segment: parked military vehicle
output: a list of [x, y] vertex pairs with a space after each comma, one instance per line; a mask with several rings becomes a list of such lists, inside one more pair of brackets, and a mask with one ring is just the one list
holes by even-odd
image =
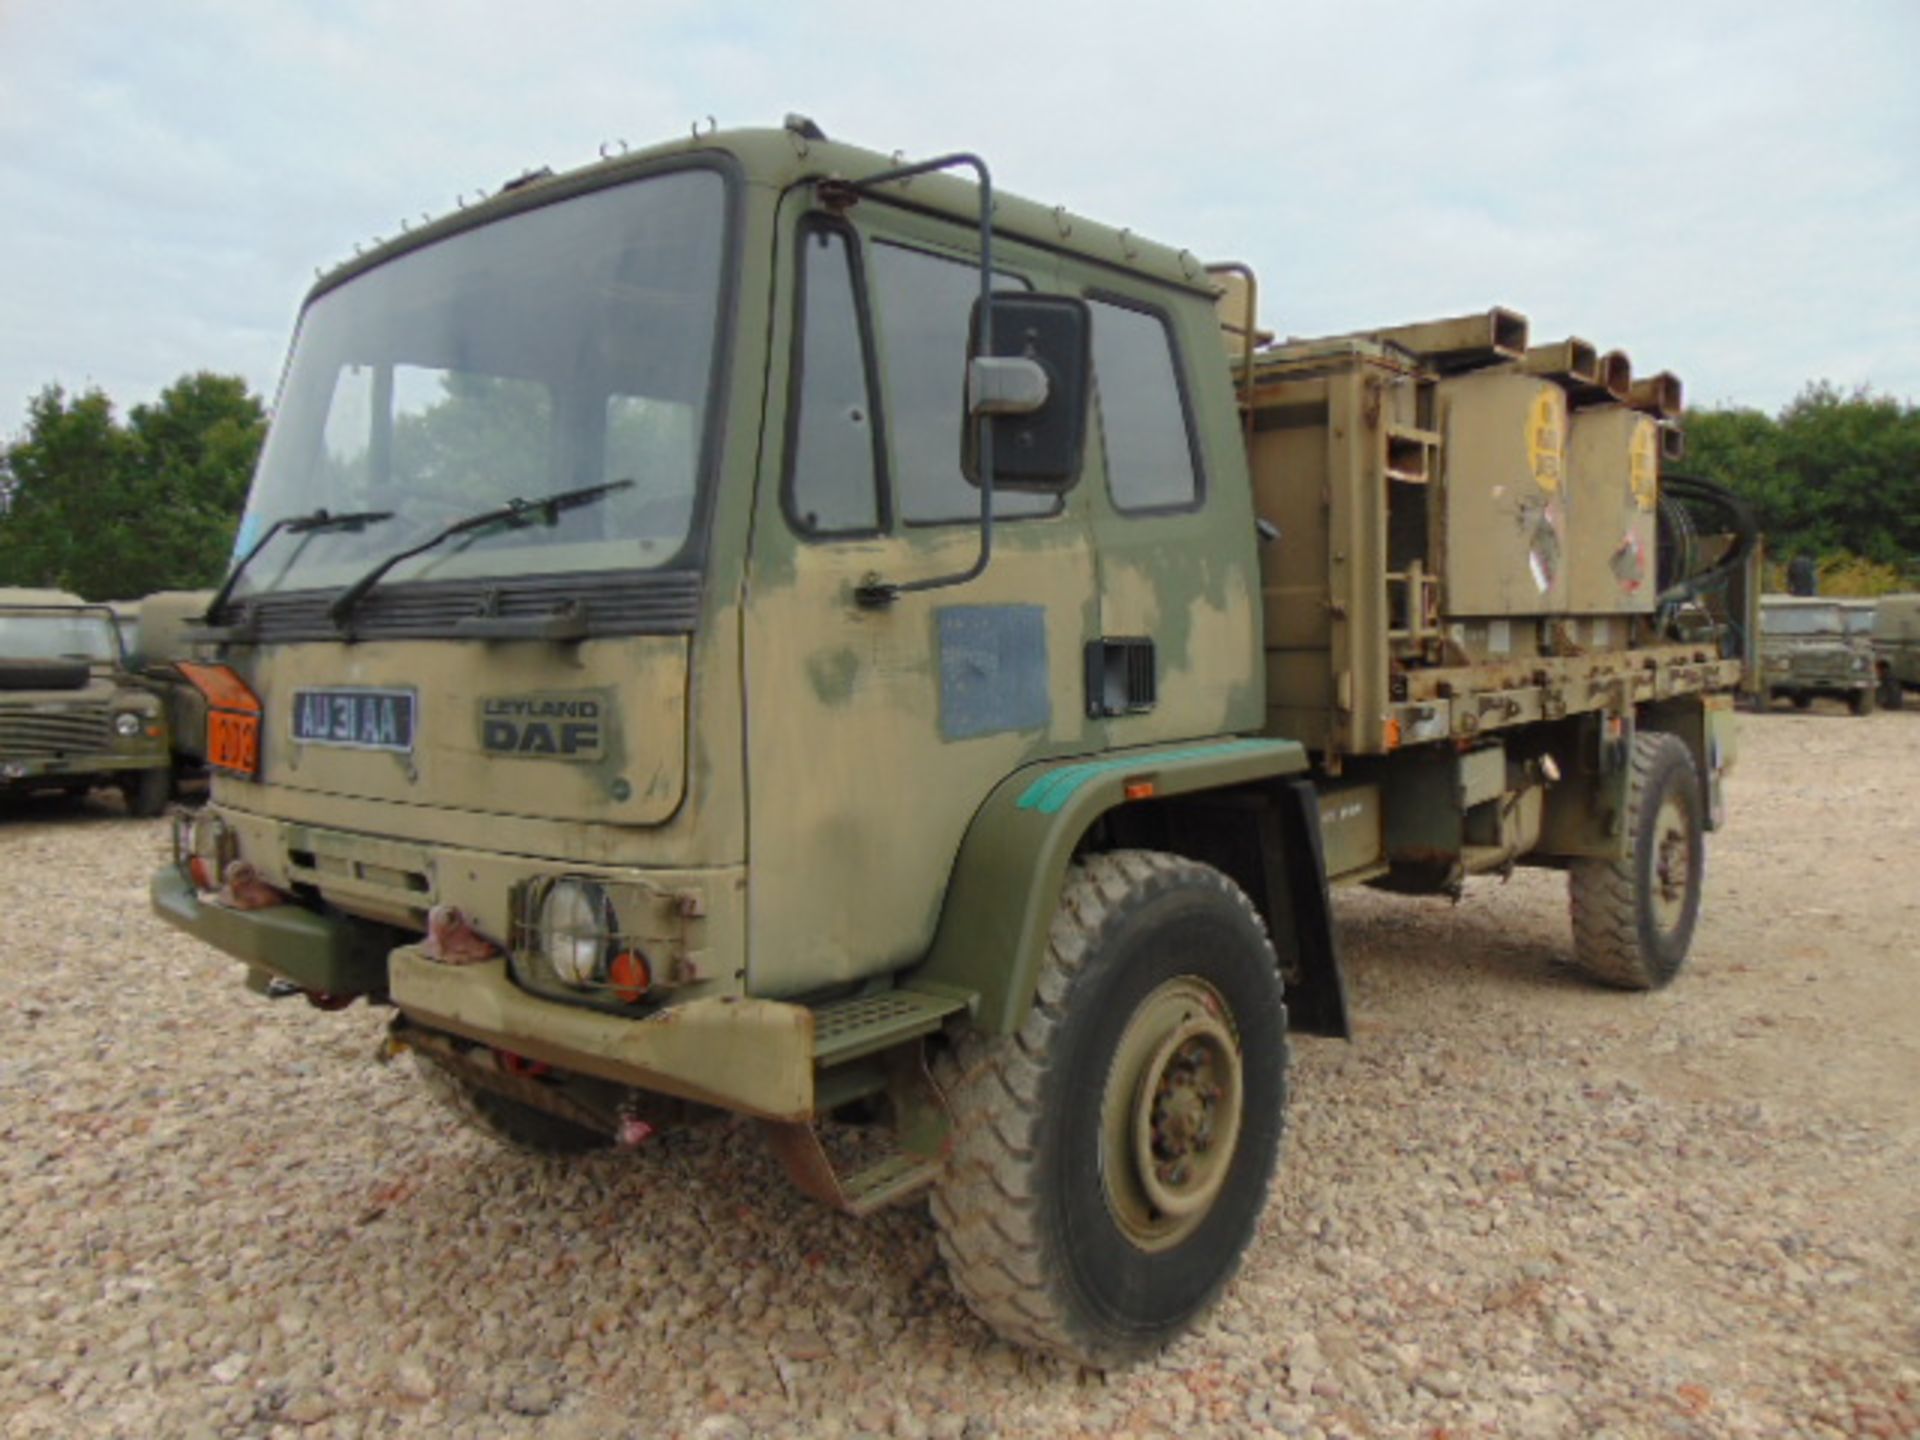
[[1875, 603], [1872, 633], [1878, 703], [1888, 709], [1902, 709], [1906, 690], [1920, 688], [1920, 593], [1881, 596]]
[[204, 776], [206, 764], [207, 697], [178, 670], [178, 662], [197, 654], [191, 635], [203, 619], [213, 591], [161, 591], [134, 602], [121, 602], [113, 607], [119, 620], [128, 666], [160, 696], [165, 708], [176, 785]]
[[168, 728], [161, 700], [127, 668], [113, 611], [59, 590], [0, 588], [0, 796], [58, 789], [75, 795], [103, 785], [120, 788], [131, 813], [142, 818], [160, 814], [171, 795]]
[[[1652, 989], [1682, 968], [1699, 917], [1704, 833], [1719, 824], [1740, 662], [1692, 598], [1711, 574], [1661, 575], [1658, 536], [1688, 505], [1661, 490], [1680, 386], [1577, 340], [1535, 347], [1512, 311], [1276, 345], [1261, 334], [1252, 275], [992, 189], [972, 156], [902, 166], [793, 121], [783, 130], [705, 134], [563, 175], [538, 174], [327, 274], [308, 300], [243, 524], [241, 559], [209, 609], [210, 663], [184, 666], [209, 697], [213, 803], [176, 828], [177, 861], [153, 879], [159, 914], [240, 959], [262, 993], [393, 1007], [391, 1038], [467, 1119], [507, 1142], [555, 1152], [629, 1143], [705, 1106], [751, 1115], [804, 1192], [854, 1213], [926, 1193], [958, 1288], [1004, 1336], [1100, 1366], [1148, 1354], [1194, 1320], [1228, 1282], [1263, 1210], [1284, 1124], [1289, 1030], [1348, 1033], [1329, 882], [1443, 893], [1522, 863], [1569, 873], [1573, 961], [1606, 986]], [[1712, 547], [1712, 569], [1743, 563], [1751, 535]], [[829, 1117], [870, 1121], [864, 1158]]]
[[1760, 606], [1764, 684], [1763, 704], [1784, 697], [1799, 709], [1807, 709], [1817, 697], [1827, 696], [1845, 701], [1857, 717], [1873, 710], [1877, 682], [1872, 635], [1874, 602], [1830, 598], [1765, 595]]

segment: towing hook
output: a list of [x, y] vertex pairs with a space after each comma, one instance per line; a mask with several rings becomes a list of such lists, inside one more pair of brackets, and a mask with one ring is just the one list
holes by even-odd
[[264, 993], [268, 1000], [282, 1000], [296, 996], [303, 996], [314, 1008], [329, 1012], [344, 1009], [358, 998], [358, 994], [337, 994], [330, 992], [311, 990], [281, 978], [273, 978], [268, 981]]

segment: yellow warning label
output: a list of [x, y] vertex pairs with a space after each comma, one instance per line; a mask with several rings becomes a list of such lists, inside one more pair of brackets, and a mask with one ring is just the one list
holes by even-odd
[[1629, 482], [1634, 499], [1640, 511], [1647, 512], [1655, 508], [1658, 478], [1658, 453], [1655, 424], [1649, 419], [1643, 418], [1635, 425], [1629, 449]]
[[1566, 415], [1564, 394], [1556, 386], [1542, 386], [1529, 408], [1527, 419], [1527, 452], [1532, 475], [1542, 489], [1551, 492], [1559, 488], [1564, 460], [1565, 423]]

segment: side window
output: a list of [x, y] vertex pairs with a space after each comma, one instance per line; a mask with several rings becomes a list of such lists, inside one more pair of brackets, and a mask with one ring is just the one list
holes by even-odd
[[819, 227], [803, 230], [801, 246], [800, 302], [789, 424], [787, 507], [792, 523], [805, 534], [823, 535], [871, 532], [882, 528], [876, 455], [878, 446], [851, 254], [846, 233], [836, 228]]
[[1199, 481], [1170, 332], [1161, 318], [1152, 313], [1097, 299], [1091, 300], [1093, 361], [1109, 489], [1115, 508], [1126, 512], [1191, 508], [1199, 499]]
[[[980, 495], [961, 472], [966, 350], [972, 307], [979, 294], [979, 272], [972, 264], [880, 242], [872, 247], [872, 268], [899, 512], [907, 523], [964, 522], [979, 515]], [[1050, 513], [1060, 504], [1056, 496], [1000, 492], [995, 497], [996, 515], [1012, 517]], [[996, 289], [1029, 288], [1015, 276], [999, 275]]]

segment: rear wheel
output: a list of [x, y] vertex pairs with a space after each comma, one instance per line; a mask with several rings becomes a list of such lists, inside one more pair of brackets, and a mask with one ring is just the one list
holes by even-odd
[[512, 1148], [541, 1155], [577, 1154], [607, 1147], [613, 1143], [611, 1137], [485, 1087], [459, 1073], [456, 1068], [435, 1055], [414, 1050], [415, 1064], [429, 1092], [467, 1125]]
[[1880, 678], [1879, 705], [1888, 710], [1898, 710], [1903, 707], [1904, 699], [1903, 687], [1897, 678], [1889, 672]]
[[1806, 710], [1811, 706], [1813, 697], [1809, 692], [1793, 692], [1790, 697], [1791, 702], [1795, 709]]
[[1689, 749], [1676, 735], [1646, 730], [1634, 736], [1625, 818], [1629, 852], [1618, 860], [1579, 859], [1569, 869], [1575, 964], [1598, 981], [1620, 988], [1646, 990], [1662, 987], [1674, 978], [1686, 957], [1699, 912], [1704, 866], [1702, 786]]
[[1163, 1347], [1208, 1308], [1234, 1273], [1263, 1208], [1283, 1129], [1287, 1049], [1278, 961], [1260, 920], [1242, 892], [1217, 870], [1170, 854], [1126, 850], [1088, 858], [1069, 872], [1031, 1011], [1017, 1035], [968, 1037], [938, 1072], [956, 1121], [954, 1152], [931, 1200], [943, 1255], [956, 1285], [979, 1316], [1008, 1339], [1100, 1368], [1125, 1364]]

